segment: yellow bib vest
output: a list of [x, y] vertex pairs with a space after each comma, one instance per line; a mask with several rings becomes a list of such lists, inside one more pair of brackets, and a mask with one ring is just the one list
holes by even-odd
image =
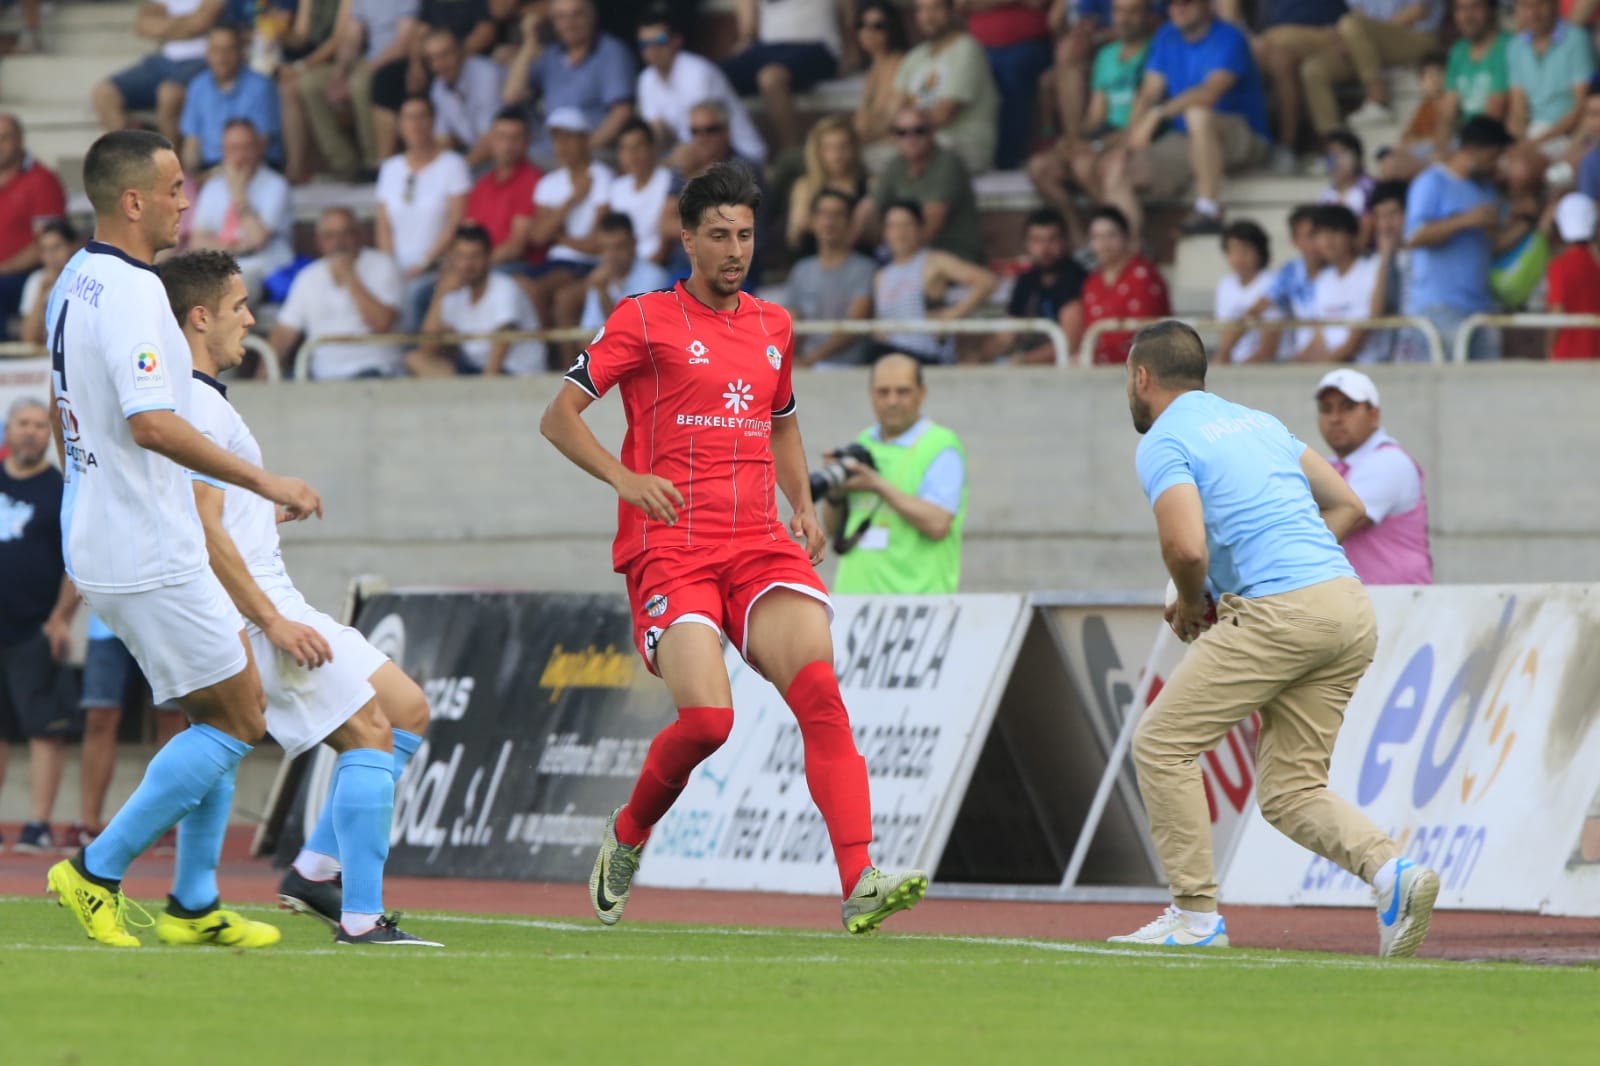
[[[907, 521], [872, 493], [852, 493], [848, 498], [850, 511], [844, 532], [851, 535], [870, 513], [870, 527], [855, 549], [841, 556], [833, 591], [842, 594], [955, 594], [959, 583], [963, 529], [967, 508], [967, 493], [964, 485], [960, 505], [944, 540], [928, 539]], [[954, 432], [930, 422], [909, 448], [877, 440], [869, 428], [857, 440], [871, 452], [879, 472], [890, 485], [910, 495], [917, 495], [925, 474], [936, 457], [951, 448], [965, 459], [964, 447]]]

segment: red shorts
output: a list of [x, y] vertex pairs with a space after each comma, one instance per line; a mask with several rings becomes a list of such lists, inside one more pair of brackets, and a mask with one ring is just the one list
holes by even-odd
[[625, 572], [629, 599], [633, 610], [636, 645], [650, 670], [655, 673], [654, 652], [661, 635], [673, 624], [692, 622], [705, 625], [725, 635], [748, 661], [745, 645], [749, 611], [760, 597], [775, 588], [789, 588], [822, 602], [832, 620], [833, 610], [825, 586], [799, 543], [786, 539], [703, 548], [676, 548], [653, 551], [636, 558]]

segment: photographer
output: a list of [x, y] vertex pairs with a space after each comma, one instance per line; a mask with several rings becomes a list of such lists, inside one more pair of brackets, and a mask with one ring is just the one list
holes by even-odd
[[830, 465], [812, 475], [813, 495], [824, 499], [824, 519], [841, 559], [833, 591], [843, 594], [951, 594], [957, 590], [960, 575], [962, 531], [966, 514], [966, 475], [964, 446], [953, 432], [920, 415], [926, 392], [921, 363], [906, 354], [894, 353], [881, 357], [872, 367], [869, 392], [878, 424], [864, 431], [855, 443], [826, 455]]

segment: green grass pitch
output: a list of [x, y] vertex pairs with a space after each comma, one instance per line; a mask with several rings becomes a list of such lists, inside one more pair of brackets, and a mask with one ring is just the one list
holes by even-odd
[[1596, 968], [1377, 960], [1290, 952], [1141, 950], [1086, 943], [897, 935], [890, 928], [874, 937], [755, 929], [626, 925], [609, 930], [581, 923], [418, 913], [403, 924], [447, 942], [447, 949], [336, 949], [318, 923], [281, 914], [282, 944], [253, 952], [195, 948], [106, 949], [88, 943], [68, 914], [44, 899], [0, 898], [0, 1061], [7, 1065], [418, 1064], [465, 1066], [506, 1063], [662, 1064], [1043, 1063], [1450, 1063], [1592, 1063], [1600, 1060], [1600, 973]]

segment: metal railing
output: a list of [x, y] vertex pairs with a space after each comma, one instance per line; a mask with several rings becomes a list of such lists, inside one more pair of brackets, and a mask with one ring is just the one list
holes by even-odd
[[[1231, 329], [1261, 329], [1284, 331], [1305, 328], [1335, 327], [1366, 330], [1411, 328], [1419, 331], [1425, 337], [1431, 363], [1442, 364], [1446, 358], [1446, 350], [1436, 326], [1428, 319], [1418, 316], [1388, 316], [1359, 319], [1271, 319], [1247, 318], [1224, 320], [1205, 317], [1178, 316], [1186, 323], [1198, 329], [1212, 330]], [[1092, 365], [1095, 346], [1100, 336], [1108, 332], [1131, 332], [1164, 319], [1160, 318], [1102, 319], [1089, 326], [1079, 347], [1078, 366]]]
[[1489, 328], [1512, 329], [1533, 329], [1600, 328], [1600, 315], [1572, 313], [1542, 313], [1524, 312], [1513, 314], [1501, 314], [1479, 313], [1468, 316], [1463, 322], [1454, 340], [1452, 356], [1454, 362], [1467, 362], [1472, 334], [1479, 329]]
[[[949, 321], [931, 320], [885, 320], [881, 319], [796, 321], [793, 325], [796, 335], [831, 335], [837, 333], [871, 335], [904, 332], [939, 334], [982, 334], [1006, 332], [1042, 334], [1050, 340], [1057, 367], [1073, 366], [1068, 338], [1057, 322], [1042, 318], [986, 318]], [[589, 341], [594, 335], [595, 330], [583, 328], [548, 330], [505, 330], [485, 332], [421, 334], [401, 333], [369, 334], [335, 334], [307, 337], [289, 376], [291, 380], [303, 380], [303, 370], [317, 347], [330, 344], [378, 344], [414, 346], [424, 341], [434, 345], [450, 345], [473, 341], [497, 343]]]
[[[265, 370], [267, 380], [275, 382], [282, 378], [278, 357], [265, 338], [248, 333], [242, 342], [245, 348], [257, 354]], [[44, 357], [48, 355], [48, 349], [41, 345], [29, 344], [25, 342], [0, 342], [0, 359], [17, 358]]]

